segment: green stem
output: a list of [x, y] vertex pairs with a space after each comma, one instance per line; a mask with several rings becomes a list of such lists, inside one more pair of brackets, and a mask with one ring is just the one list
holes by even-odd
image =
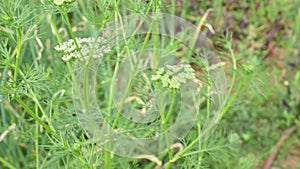
[[244, 82], [240, 82], [240, 83], [236, 91], [233, 96], [232, 96], [228, 102], [225, 107], [220, 114], [222, 114], [214, 121], [216, 122], [210, 123], [213, 125], [211, 125], [200, 135], [192, 142], [182, 151], [171, 161], [174, 162], [179, 159], [182, 155], [190, 149], [204, 136], [215, 126], [214, 124], [218, 123], [221, 119], [223, 116], [227, 111], [234, 101], [241, 91], [244, 85]]
[[[210, 95], [211, 91], [211, 84], [212, 86], [211, 82], [211, 78], [209, 76], [208, 79], [208, 85], [206, 93], [207, 91], [207, 94], [206, 94], [208, 98], [207, 101], [206, 112], [207, 110], [207, 118], [211, 117], [210, 116], [211, 110], [210, 112], [211, 100], [210, 98], [212, 97], [210, 97], [211, 93]], [[210, 70], [206, 71], [209, 73], [208, 71]]]
[[[210, 95], [211, 91], [211, 79], [212, 78], [208, 77], [208, 84], [207, 91], [207, 95], [209, 99], [207, 99], [207, 104], [206, 108], [207, 114], [207, 118], [211, 117], [210, 116], [211, 110], [210, 112], [211, 101], [210, 97], [211, 93]], [[198, 158], [198, 165], [200, 166], [203, 159], [203, 157], [204, 153], [201, 153]], [[198, 149], [200, 150], [207, 147], [206, 146], [205, 142], [203, 146], [202, 146], [200, 141], [198, 141], [198, 147], [199, 147]], [[201, 127], [198, 123], [198, 134], [201, 135]], [[208, 69], [207, 71], [209, 71]]]
[[[117, 125], [120, 117], [121, 116], [121, 112], [123, 108], [127, 93], [129, 92], [131, 86], [132, 80], [133, 74], [134, 76], [135, 71], [138, 66], [139, 61], [142, 55], [142, 52], [144, 49], [145, 48], [150, 36], [150, 33], [148, 33], [141, 49], [141, 51], [138, 56], [137, 64], [136, 64], [130, 77], [130, 80], [128, 85], [125, 91], [124, 96], [121, 102], [120, 111], [118, 111], [113, 123], [112, 128], [112, 129], [116, 128]], [[105, 151], [105, 169], [110, 169], [111, 167], [111, 154], [109, 151]], [[108, 115], [108, 119], [110, 122], [111, 111], [111, 107], [113, 94], [114, 90], [113, 85], [111, 85], [110, 89], [109, 104], [108, 108], [109, 110]], [[117, 62], [115, 66], [114, 74], [112, 79], [112, 83], [114, 84], [119, 67], [119, 62]], [[121, 19], [121, 16], [118, 10], [117, 5], [117, 1], [115, 5], [116, 9], [116, 16], [119, 16]], [[142, 24], [141, 22], [140, 24], [134, 32], [133, 35], [135, 34]], [[124, 39], [125, 41], [125, 43], [127, 43], [126, 39]], [[130, 53], [128, 48], [126, 48], [128, 51]], [[123, 29], [123, 33], [124, 35], [124, 31]], [[117, 47], [119, 47], [118, 45], [117, 43]], [[117, 41], [118, 43], [118, 39], [117, 38]], [[120, 26], [123, 27], [123, 25]], [[118, 38], [118, 36], [116, 37]], [[116, 18], [117, 20], [117, 17]], [[121, 23], [122, 25], [122, 22]]]
[[[108, 111], [108, 115], [107, 117], [109, 123], [111, 120], [111, 110], [113, 101], [114, 87], [115, 82], [118, 70], [119, 70], [119, 66], [120, 62], [118, 61], [115, 66], [115, 67], [112, 78], [111, 85], [109, 91], [110, 95], [109, 93]], [[115, 22], [117, 25], [118, 21], [118, 9], [116, 5], [118, 4], [115, 4], [116, 8], [115, 17]], [[116, 35], [116, 39], [117, 43], [119, 40], [119, 38], [118, 33], [120, 32], [116, 32], [117, 36]], [[120, 49], [118, 42], [117, 44], [116, 48], [119, 52]], [[120, 60], [119, 55], [117, 55], [117, 60]], [[123, 27], [122, 23], [121, 22], [121, 27]], [[114, 128], [113, 126], [112, 128]]]
[[[165, 134], [165, 140], [168, 150], [168, 152], [169, 162], [172, 158], [173, 160], [173, 153], [171, 148], [170, 150], [170, 141], [168, 135], [167, 128], [168, 130], [167, 123], [167, 122], [165, 114], [165, 110], [163, 102], [161, 93], [163, 92], [159, 92], [158, 93], [159, 97], [160, 111], [162, 127]], [[158, 87], [159, 91], [161, 90], [161, 87], [158, 83]], [[171, 163], [168, 163], [167, 167], [168, 169], [171, 165]], [[172, 102], [171, 104], [173, 104]], [[174, 96], [174, 93], [173, 94]]]
[[53, 135], [55, 138], [60, 139], [59, 135], [49, 126], [41, 119], [23, 102], [19, 97], [14, 96], [14, 99], [28, 112], [31, 117], [37, 121], [40, 125], [44, 127], [46, 131]]
[[86, 114], [90, 113], [90, 109], [89, 96], [90, 95], [89, 88], [89, 65], [85, 65], [84, 68], [84, 92], [83, 90], [84, 94], [84, 105], [82, 106], [85, 106], [85, 110], [87, 110], [83, 113], [88, 113]]
[[236, 80], [237, 72], [236, 73], [237, 67], [236, 60], [233, 50], [232, 50], [230, 42], [227, 42], [227, 45], [226, 45], [230, 52], [231, 57], [233, 66], [233, 72], [234, 70], [230, 85], [228, 92], [228, 96], [230, 95], [232, 91]]
[[19, 65], [21, 53], [21, 49], [23, 44], [22, 39], [22, 31], [19, 27], [17, 30], [18, 39], [17, 40], [17, 50], [16, 57], [15, 66], [13, 79], [14, 81], [13, 87], [16, 88], [17, 86], [17, 77], [19, 69]]
[[[203, 158], [204, 153], [201, 153], [198, 157], [198, 166], [202, 166], [201, 165]], [[198, 149], [199, 151], [205, 149], [206, 147], [205, 143], [202, 147], [202, 145], [200, 141], [198, 143]], [[198, 122], [197, 126], [198, 128], [198, 135], [201, 135], [201, 126]]]
[[110, 169], [111, 167], [111, 153], [109, 151], [105, 150], [105, 157], [104, 161], [105, 159], [104, 169]]
[[10, 169], [16, 169], [14, 166], [1, 157], [0, 156], [0, 161], [2, 164]]
[[168, 122], [170, 118], [172, 113], [173, 113], [174, 103], [175, 105], [176, 91], [174, 90], [172, 90], [172, 95], [171, 102], [166, 118], [166, 122]]
[[[109, 89], [109, 94], [108, 107], [107, 120], [110, 124], [111, 118], [111, 112], [113, 99], [114, 87], [116, 77], [119, 67], [119, 61], [118, 61], [115, 66], [115, 67], [111, 82], [111, 85]], [[107, 150], [106, 149], [104, 156], [105, 154], [104, 168], [106, 169], [110, 169], [111, 167], [111, 153]], [[115, 21], [116, 25], [118, 23], [118, 19], [119, 13], [118, 8], [117, 1], [115, 1]], [[110, 144], [109, 142], [106, 148], [109, 149], [110, 149]], [[116, 47], [119, 52], [119, 45], [117, 42], [117, 46]], [[118, 43], [118, 40], [119, 36], [116, 36], [117, 40]], [[117, 60], [119, 60], [119, 55], [116, 57], [118, 57]], [[117, 35], [118, 35], [119, 32], [116, 32]], [[121, 26], [123, 26], [122, 24]], [[112, 128], [114, 128], [113, 126]]]
[[[2, 123], [5, 124], [7, 118], [6, 115], [6, 111], [4, 107], [4, 102], [1, 102], [0, 104], [0, 108], [2, 119]], [[2, 77], [0, 85], [0, 89], [5, 83], [5, 81], [7, 77], [8, 67], [8, 66], [7, 64], [2, 73]], [[3, 95], [1, 95], [0, 98], [2, 100]]]
[[[38, 141], [39, 137], [39, 125], [37, 121], [36, 120], [35, 129], [35, 148], [36, 164], [36, 169], [39, 169], [39, 139]], [[37, 104], [35, 104], [35, 108], [36, 116], [38, 116], [37, 111], [38, 113], [38, 108]]]
[[[120, 109], [118, 110], [122, 110], [126, 97], [127, 94], [130, 88], [132, 80], [132, 77], [134, 74], [138, 65], [139, 64], [136, 64], [130, 77], [130, 81], [125, 91], [124, 97], [121, 103]], [[139, 54], [137, 58], [138, 58], [136, 62], [139, 63], [140, 59], [148, 41], [149, 41], [150, 35], [150, 33], [147, 33], [146, 37]], [[112, 128], [114, 129], [116, 126], [118, 122], [120, 115], [121, 115], [120, 112], [118, 112], [114, 121], [113, 124]], [[140, 22], [136, 29], [135, 30], [132, 34], [131, 36], [137, 35], [136, 34], [136, 33], [140, 28], [142, 26], [143, 22]], [[151, 6], [150, 5], [146, 11], [145, 15], [147, 15], [149, 12], [151, 8]], [[125, 46], [128, 52], [129, 55], [130, 53], [130, 52], [127, 46]], [[121, 16], [119, 12], [117, 12], [117, 14], [121, 19]], [[124, 39], [126, 43], [127, 43], [126, 39]], [[118, 11], [117, 8], [116, 11]], [[115, 77], [112, 78], [115, 79]], [[121, 27], [123, 26], [122, 24]], [[123, 33], [124, 35], [124, 32]]]
[[[197, 143], [198, 143], [200, 139], [204, 136], [215, 126], [214, 124], [218, 123], [222, 118], [234, 101], [241, 91], [245, 83], [242, 78], [242, 80], [237, 87], [237, 89], [234, 94], [227, 103], [217, 119], [203, 132], [191, 143], [182, 151], [172, 160], [173, 162], [180, 158], [180, 157], [190, 149]], [[230, 50], [231, 54], [231, 58], [233, 63], [233, 70], [234, 68], [233, 77], [230, 86], [227, 99], [232, 91], [233, 87], [234, 86], [237, 73], [236, 71], [237, 69], [235, 56], [233, 50]], [[228, 44], [226, 45], [231, 45], [229, 44]]]
[[123, 99], [122, 99], [120, 108], [117, 114], [112, 127], [114, 129], [117, 125], [119, 118], [121, 114], [121, 109], [122, 111], [126, 98], [126, 96], [130, 89], [132, 84], [133, 77], [139, 64], [140, 59], [141, 59], [142, 54], [142, 50], [143, 52], [145, 48], [148, 41], [150, 37], [150, 33], [147, 33], [145, 40], [143, 44], [140, 52], [137, 58], [136, 64], [135, 64], [132, 72], [130, 76], [129, 84], [128, 84], [126, 89], [124, 95]]
[[240, 82], [238, 87], [237, 88], [236, 92], [234, 94], [228, 102], [224, 108], [221, 114], [221, 117], [226, 113], [229, 108], [235, 100], [237, 96], [238, 96], [242, 89], [245, 83], [246, 82], [241, 81], [243, 82]]
[[29, 85], [24, 77], [25, 77], [24, 73], [20, 70], [19, 69], [20, 76], [21, 74], [23, 79], [26, 83], [26, 85], [29, 90], [30, 94], [31, 93], [33, 101], [36, 103], [42, 113], [42, 114], [44, 117], [50, 128], [54, 131], [55, 131], [55, 130], [50, 121], [50, 120], [47, 115], [40, 103], [37, 96], [34, 92], [30, 85]]
[[48, 16], [50, 21], [51, 28], [53, 29], [53, 32], [57, 39], [58, 43], [62, 43], [62, 41], [59, 35], [58, 30], [53, 19], [53, 16], [49, 14]]

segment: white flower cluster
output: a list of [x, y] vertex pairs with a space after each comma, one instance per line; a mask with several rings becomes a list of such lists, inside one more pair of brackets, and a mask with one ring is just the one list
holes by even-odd
[[168, 65], [167, 64], [166, 69], [162, 68], [159, 68], [156, 72], [156, 74], [152, 76], [151, 80], [156, 81], [161, 81], [163, 85], [163, 87], [167, 87], [172, 89], [177, 89], [181, 86], [179, 85], [186, 83], [187, 80], [190, 80], [195, 79], [194, 69], [189, 65], [187, 64], [183, 64], [185, 65], [176, 66], [178, 65]]
[[74, 0], [47, 0], [51, 3], [52, 3], [57, 6], [65, 5], [70, 4], [76, 1]]
[[82, 60], [88, 60], [91, 53], [91, 57], [97, 59], [102, 58], [103, 56], [111, 51], [111, 47], [108, 44], [106, 39], [99, 37], [95, 43], [95, 38], [76, 38], [76, 41], [79, 47], [80, 51], [78, 50], [76, 45], [73, 39], [71, 39], [63, 43], [56, 46], [55, 47], [56, 51], [64, 53], [62, 60], [66, 62], [72, 59], [72, 58]]

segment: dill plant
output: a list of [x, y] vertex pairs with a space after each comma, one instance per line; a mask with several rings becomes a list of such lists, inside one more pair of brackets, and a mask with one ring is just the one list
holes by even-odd
[[[65, 63], [60, 63], [60, 66], [54, 66], [46, 68], [42, 65], [49, 60], [39, 61], [36, 66], [24, 66], [27, 60], [24, 53], [28, 52], [27, 45], [32, 46], [33, 32], [35, 27], [32, 23], [35, 17], [31, 7], [25, 5], [21, 0], [13, 1], [1, 0], [1, 32], [5, 37], [0, 46], [1, 54], [1, 61], [2, 79], [0, 87], [1, 91], [1, 113], [3, 124], [10, 119], [15, 122], [19, 121], [19, 130], [23, 132], [27, 142], [35, 142], [24, 149], [13, 137], [9, 137], [5, 145], [10, 141], [18, 154], [25, 150], [27, 155], [10, 154], [9, 158], [0, 158], [1, 163], [8, 168], [40, 168], [63, 167], [71, 168], [75, 167], [86, 168], [95, 168], [104, 166], [106, 169], [119, 167], [121, 164], [129, 168], [134, 166], [138, 169], [141, 164], [150, 169], [154, 164], [116, 156], [96, 146], [94, 141], [89, 139], [89, 135], [78, 126], [76, 118], [72, 116], [74, 110], [72, 103], [70, 84], [75, 78], [73, 71], [76, 67], [71, 63], [75, 60], [80, 60], [86, 62], [102, 58], [115, 50], [122, 51], [122, 55], [128, 51], [126, 45], [122, 46], [118, 44], [112, 49], [103, 38], [78, 38], [72, 28], [72, 21], [69, 16], [70, 12], [75, 13], [80, 10], [74, 10], [74, 5], [80, 5], [84, 7], [84, 1], [66, 0], [47, 0], [52, 8], [42, 19], [49, 18], [48, 24], [51, 28], [51, 32], [48, 38], [52, 39], [49, 51], [55, 49], [59, 53], [49, 52], [56, 57], [63, 53], [62, 59]], [[188, 168], [194, 161], [198, 167], [204, 165], [209, 161], [204, 154], [209, 154], [216, 159], [220, 159], [219, 152], [225, 154], [232, 151], [220, 134], [203, 141], [201, 126], [197, 124], [189, 138], [182, 140], [184, 148], [175, 155], [175, 151], [170, 148], [172, 143], [166, 140], [169, 149], [167, 151], [168, 157], [164, 156], [165, 152], [158, 156], [162, 161], [166, 161], [166, 168], [179, 167], [182, 159], [191, 160], [190, 164], [185, 164]], [[172, 116], [176, 109], [176, 101], [177, 89], [185, 82], [196, 78], [195, 71], [188, 65], [175, 66], [167, 65], [166, 67], [156, 70], [151, 79], [153, 83], [168, 89], [171, 94], [171, 101], [167, 112], [162, 111], [161, 117], [163, 124], [157, 127], [163, 131], [167, 129], [167, 124], [173, 122]], [[248, 79], [244, 78], [238, 83], [238, 87], [235, 93], [231, 95], [236, 83], [235, 78], [239, 76], [237, 64], [232, 47], [228, 41], [228, 47], [234, 68], [233, 73], [235, 77], [229, 87], [230, 91], [227, 97], [227, 103], [215, 123], [219, 123], [223, 116], [232, 104]], [[110, 16], [116, 20], [127, 7], [121, 9], [122, 1], [106, 1], [102, 3], [98, 1], [98, 7], [107, 12], [102, 15], [106, 16], [100, 26], [100, 30]], [[156, 11], [162, 10], [162, 2], [154, 0], [146, 4], [140, 2], [134, 6], [135, 10]], [[109, 75], [105, 78], [113, 78], [118, 67], [118, 60], [122, 58], [118, 56], [113, 64], [105, 65], [107, 69], [100, 73]], [[61, 35], [58, 24], [60, 20], [66, 27], [68, 34], [67, 42]], [[107, 119], [112, 121], [113, 129], [117, 129], [118, 122], [122, 120], [119, 114], [115, 114]], [[113, 107], [112, 97], [110, 94], [104, 104], [108, 105], [109, 116], [116, 111]], [[99, 21], [92, 20], [92, 16], [98, 14], [92, 10], [81, 9], [90, 14], [90, 22], [99, 23]], [[146, 46], [147, 42], [150, 38], [150, 34], [146, 34], [141, 47], [141, 52]], [[254, 70], [253, 66], [244, 65], [245, 70], [249, 76]], [[159, 36], [152, 35], [154, 46], [158, 45]], [[207, 93], [207, 105], [209, 105], [210, 90], [208, 86]], [[23, 161], [15, 164], [11, 163], [19, 157]], [[108, 57], [103, 60], [110, 64], [112, 58]], [[113, 87], [107, 89], [103, 93], [113, 92]], [[3, 100], [10, 100], [9, 106], [4, 105]], [[238, 138], [231, 136], [231, 142], [237, 142]], [[83, 100], [83, 105], [89, 106], [88, 100]], [[26, 164], [32, 157], [36, 159], [30, 164]], [[217, 65], [205, 68], [212, 71]], [[85, 95], [89, 94], [88, 89], [84, 89]], [[217, 139], [221, 139], [220, 143], [212, 142]], [[16, 115], [9, 115], [4, 109]], [[196, 159], [188, 158], [196, 154]], [[7, 76], [8, 72], [12, 72], [12, 76]], [[89, 79], [85, 79], [85, 83], [89, 83]], [[1, 149], [2, 154], [7, 151]], [[62, 67], [67, 66], [67, 71]], [[139, 4], [142, 8], [136, 8]], [[108, 11], [113, 8], [113, 12]], [[37, 50], [32, 47], [32, 51]]]

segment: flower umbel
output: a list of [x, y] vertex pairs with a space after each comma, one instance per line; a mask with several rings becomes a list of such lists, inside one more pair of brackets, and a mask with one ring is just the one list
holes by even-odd
[[69, 5], [76, 1], [77, 0], [47, 0], [54, 5], [59, 6], [65, 5]]
[[195, 76], [193, 68], [189, 65], [188, 64], [184, 64], [179, 66], [175, 65], [168, 65], [164, 68], [159, 68], [156, 72], [156, 74], [152, 76], [151, 80], [156, 81], [161, 81], [163, 85], [163, 87], [165, 87], [173, 89], [179, 89], [180, 85], [185, 83], [189, 80], [195, 79]]
[[55, 47], [56, 51], [64, 53], [62, 60], [66, 62], [72, 59], [72, 58], [82, 60], [88, 60], [88, 58], [90, 54], [91, 51], [92, 53], [92, 58], [98, 59], [103, 57], [103, 56], [111, 51], [111, 47], [108, 44], [106, 39], [98, 37], [96, 42], [94, 45], [95, 39], [96, 38], [76, 38], [76, 40], [80, 49], [80, 51], [78, 51], [78, 50], [73, 39], [71, 39], [63, 43], [56, 46]]

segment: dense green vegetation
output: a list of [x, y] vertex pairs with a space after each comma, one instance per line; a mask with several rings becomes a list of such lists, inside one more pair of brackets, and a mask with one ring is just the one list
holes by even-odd
[[[292, 0], [256, 1], [188, 0], [50, 0], [0, 0], [0, 168], [125, 168], [206, 168], [230, 168], [243, 169], [262, 168], [268, 161], [273, 167], [286, 168], [300, 168], [300, 133], [297, 129], [300, 123], [300, 1]], [[91, 85], [95, 88], [96, 101], [103, 112], [104, 118], [114, 130], [132, 137], [150, 137], [167, 130], [168, 126], [178, 123], [176, 119], [181, 105], [178, 101], [183, 98], [178, 89], [180, 85], [192, 79], [200, 81], [204, 88], [198, 93], [188, 94], [192, 100], [199, 97], [201, 104], [198, 115], [193, 126], [183, 139], [175, 140], [162, 139], [167, 149], [158, 149], [161, 153], [150, 156], [141, 155], [133, 157], [124, 157], [107, 150], [110, 144], [101, 147], [101, 142], [93, 139], [91, 131], [87, 131], [79, 120], [78, 105], [81, 111], [90, 109], [87, 93]], [[147, 16], [152, 12], [159, 12], [178, 16], [198, 26], [208, 39], [220, 59], [216, 64], [207, 65], [200, 59], [203, 53], [186, 48], [179, 40], [148, 32], [108, 44], [97, 41], [91, 48], [89, 42], [95, 40], [95, 33], [104, 29], [107, 25], [124, 17], [136, 13]], [[121, 61], [133, 52], [138, 59], [144, 54], [154, 55], [155, 68], [162, 60], [156, 58], [174, 54], [187, 63], [177, 69], [169, 65], [161, 69], [157, 69], [155, 73], [148, 71], [138, 74], [132, 82], [131, 97], [125, 99], [118, 97], [121, 92], [112, 88], [115, 78], [122, 79], [128, 71], [120, 66]], [[157, 94], [157, 98], [154, 102], [161, 105], [167, 104], [167, 108], [158, 112], [156, 121], [151, 116], [147, 123], [137, 124], [120, 115], [122, 111], [113, 102], [113, 92], [120, 100], [122, 109], [128, 108], [126, 102], [132, 102], [132, 107], [142, 112], [149, 106], [144, 103], [153, 101], [144, 95], [151, 92]], [[81, 56], [88, 56], [91, 49], [102, 59], [99, 65], [88, 71], [98, 70], [94, 82], [87, 79], [79, 85], [74, 82], [80, 69], [76, 63]], [[215, 82], [209, 71], [219, 70], [220, 66], [225, 73], [226, 84], [222, 80]], [[214, 82], [226, 88], [226, 93], [218, 93], [220, 103], [213, 99]], [[205, 121], [210, 120], [210, 106], [220, 106], [216, 117], [206, 126]], [[105, 32], [100, 36], [110, 39], [111, 32]], [[115, 33], [125, 31], [117, 27], [112, 27]], [[144, 121], [132, 114], [131, 120]], [[74, 98], [74, 94], [82, 94], [82, 98]], [[88, 123], [90, 128], [97, 127], [92, 123]], [[82, 59], [79, 63], [86, 63], [86, 59]], [[166, 104], [162, 98], [170, 99]], [[85, 44], [88, 51], [77, 49], [83, 49]], [[209, 131], [211, 135], [201, 135]], [[117, 77], [118, 68], [121, 76]], [[74, 51], [78, 52], [75, 59]], [[166, 52], [157, 49], [164, 48]], [[104, 124], [100, 130], [105, 130]], [[205, 130], [210, 127], [215, 130]], [[124, 145], [120, 139], [120, 146]], [[273, 154], [275, 158], [268, 158]]]

